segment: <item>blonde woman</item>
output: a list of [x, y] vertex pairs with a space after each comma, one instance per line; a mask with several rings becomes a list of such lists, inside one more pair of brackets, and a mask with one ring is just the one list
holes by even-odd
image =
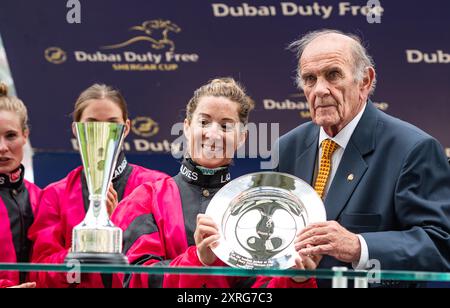
[[[239, 83], [230, 78], [220, 78], [213, 80], [197, 89], [187, 105], [186, 118], [184, 122], [184, 134], [187, 140], [187, 154], [181, 165], [179, 174], [173, 178], [151, 184], [144, 184], [120, 203], [112, 218], [114, 222], [125, 230], [124, 245], [129, 261], [135, 264], [154, 266], [169, 265], [182, 266], [223, 265], [212, 253], [210, 246], [217, 238], [218, 232], [211, 219], [203, 214], [216, 192], [231, 180], [229, 167], [237, 148], [245, 142], [247, 136], [246, 127], [250, 112], [254, 107], [254, 103]], [[165, 279], [161, 276], [134, 275], [125, 277], [125, 287], [234, 287], [243, 282], [257, 286], [267, 284], [274, 287], [289, 286], [315, 286], [315, 282], [300, 283], [284, 278], [277, 279], [261, 278], [256, 281], [231, 277], [219, 277], [167, 275]], [[315, 262], [306, 265], [315, 268]]]
[[[24, 168], [21, 162], [24, 155], [24, 148], [29, 134], [27, 109], [21, 100], [16, 97], [8, 96], [8, 89], [4, 84], [0, 84], [0, 248], [0, 262], [11, 263], [29, 261], [31, 252], [31, 243], [27, 237], [28, 230], [34, 219], [39, 200], [40, 188], [24, 179]], [[34, 282], [26, 283], [27, 279], [26, 273], [10, 272], [0, 272], [0, 288], [16, 286], [26, 288], [36, 287]]]

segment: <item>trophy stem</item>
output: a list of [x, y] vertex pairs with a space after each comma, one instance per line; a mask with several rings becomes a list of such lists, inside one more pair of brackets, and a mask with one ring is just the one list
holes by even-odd
[[86, 215], [85, 220], [86, 224], [93, 225], [98, 225], [99, 223], [103, 223], [110, 222], [106, 204], [106, 199], [104, 198], [100, 195], [93, 195], [89, 196], [90, 203], [88, 211]]
[[66, 258], [66, 262], [75, 259], [82, 263], [88, 264], [92, 263], [101, 264], [128, 264], [127, 258], [122, 253], [122, 230], [114, 225], [110, 220], [106, 208], [106, 201], [102, 198], [93, 194], [90, 198], [90, 207], [84, 221], [73, 229], [72, 252]]

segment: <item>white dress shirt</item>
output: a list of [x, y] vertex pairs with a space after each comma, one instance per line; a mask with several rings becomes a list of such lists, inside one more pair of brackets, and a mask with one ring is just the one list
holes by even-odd
[[[324, 190], [323, 199], [325, 199], [342, 158], [346, 147], [365, 110], [366, 105], [364, 105], [363, 109], [354, 117], [352, 121], [347, 124], [336, 136], [332, 137], [329, 136], [321, 126], [320, 130], [319, 139], [318, 147], [319, 145], [318, 157], [315, 172], [315, 178], [317, 177], [318, 171], [320, 168], [320, 161], [322, 154], [322, 149], [321, 145], [323, 140], [328, 139], [332, 140], [339, 145], [333, 154], [331, 158], [331, 168], [329, 177]], [[354, 269], [365, 269], [369, 260], [369, 256], [367, 243], [361, 235], [357, 235], [359, 239], [361, 247], [361, 253], [360, 258], [358, 263], [353, 263], [352, 265]]]

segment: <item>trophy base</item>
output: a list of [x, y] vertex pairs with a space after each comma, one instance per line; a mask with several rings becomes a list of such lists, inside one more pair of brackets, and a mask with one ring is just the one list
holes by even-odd
[[127, 257], [122, 254], [118, 253], [69, 253], [65, 259], [65, 263], [66, 263], [72, 260], [76, 260], [83, 264], [107, 264], [128, 265], [129, 263]]

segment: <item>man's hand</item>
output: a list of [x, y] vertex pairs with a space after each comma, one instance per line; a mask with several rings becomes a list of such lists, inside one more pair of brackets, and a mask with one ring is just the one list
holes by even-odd
[[11, 288], [36, 288], [36, 282], [27, 282], [29, 283], [24, 283], [16, 286], [8, 287]]
[[360, 242], [356, 234], [350, 232], [335, 221], [327, 221], [329, 222], [315, 223], [310, 225], [301, 231], [295, 242], [295, 248], [303, 255], [329, 255], [343, 262], [350, 263], [359, 261], [361, 252]]
[[212, 252], [211, 247], [220, 237], [217, 226], [214, 222], [211, 217], [203, 214], [197, 214], [197, 224], [196, 229], [194, 233], [194, 237], [197, 248], [199, 258], [202, 264], [207, 265], [207, 266], [213, 264], [217, 259], [216, 255]]
[[107, 196], [107, 211], [110, 218], [114, 211], [117, 206], [118, 202], [118, 197], [117, 193], [114, 189], [112, 184], [111, 184], [108, 191]]

